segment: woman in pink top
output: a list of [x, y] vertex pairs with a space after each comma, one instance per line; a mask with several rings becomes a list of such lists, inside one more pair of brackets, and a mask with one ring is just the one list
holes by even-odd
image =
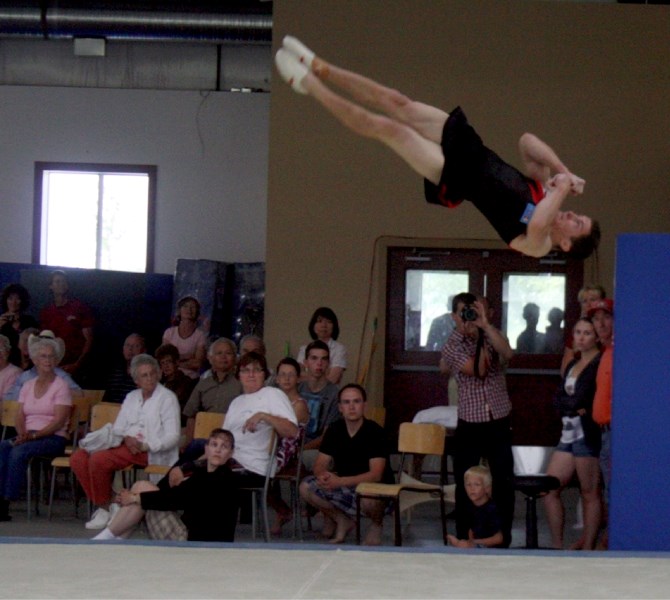
[[178, 348], [180, 357], [178, 366], [185, 374], [192, 378], [197, 379], [203, 366], [206, 356], [207, 337], [204, 331], [197, 327], [200, 314], [200, 304], [193, 296], [185, 296], [178, 301], [177, 306], [178, 310], [174, 326], [167, 329], [163, 335], [162, 344], [172, 344]]
[[64, 355], [64, 346], [61, 339], [43, 338], [32, 335], [29, 340], [29, 353], [38, 373], [37, 377], [28, 381], [22, 386], [19, 397], [19, 407], [16, 417], [15, 426], [17, 434], [14, 438], [4, 441], [0, 444], [0, 521], [7, 521], [11, 519], [9, 515], [9, 502], [18, 498], [25, 479], [27, 465], [30, 459], [36, 456], [56, 456], [63, 453], [66, 441], [67, 425], [71, 412], [72, 401], [70, 390], [66, 382], [55, 374], [55, 368]]

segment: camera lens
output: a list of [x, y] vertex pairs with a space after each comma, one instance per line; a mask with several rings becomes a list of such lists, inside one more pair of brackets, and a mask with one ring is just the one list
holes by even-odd
[[476, 310], [471, 306], [465, 306], [462, 310], [460, 314], [462, 321], [474, 321], [478, 318], [478, 314]]

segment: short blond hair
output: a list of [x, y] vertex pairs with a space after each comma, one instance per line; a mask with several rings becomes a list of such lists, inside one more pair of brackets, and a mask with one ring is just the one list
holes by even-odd
[[490, 470], [486, 467], [481, 465], [478, 465], [471, 467], [465, 472], [464, 477], [464, 482], [470, 477], [475, 477], [479, 478], [483, 480], [484, 486], [487, 490], [491, 490], [492, 486], [492, 478]]

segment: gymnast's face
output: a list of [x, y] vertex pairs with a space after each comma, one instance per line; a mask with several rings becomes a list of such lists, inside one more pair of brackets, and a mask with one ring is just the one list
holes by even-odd
[[560, 211], [557, 216], [557, 225], [559, 230], [563, 235], [571, 240], [580, 237], [588, 235], [591, 233], [592, 225], [592, 219], [585, 215], [579, 215], [571, 211]]

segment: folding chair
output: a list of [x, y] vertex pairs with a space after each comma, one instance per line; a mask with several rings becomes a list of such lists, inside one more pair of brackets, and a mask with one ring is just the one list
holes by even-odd
[[257, 519], [258, 506], [260, 506], [262, 515], [265, 541], [269, 543], [270, 539], [270, 530], [267, 499], [269, 487], [272, 482], [278, 444], [278, 437], [274, 431], [272, 436], [268, 450], [268, 462], [263, 487], [244, 487], [239, 490], [250, 491], [252, 495], [252, 538], [256, 539]]
[[439, 498], [443, 540], [447, 544], [446, 514], [444, 502], [443, 474], [441, 472], [439, 484], [424, 483], [413, 478], [403, 471], [406, 454], [436, 455], [441, 457], [444, 452], [446, 430], [444, 426], [431, 423], [401, 423], [399, 433], [398, 450], [401, 454], [396, 484], [372, 483], [360, 483], [356, 489], [356, 538], [359, 545], [361, 540], [361, 498], [369, 498], [392, 501], [394, 505], [394, 517], [395, 527], [394, 542], [396, 546], [402, 546], [402, 541], [400, 517], [402, 511], [417, 503], [417, 496], [425, 494]]

